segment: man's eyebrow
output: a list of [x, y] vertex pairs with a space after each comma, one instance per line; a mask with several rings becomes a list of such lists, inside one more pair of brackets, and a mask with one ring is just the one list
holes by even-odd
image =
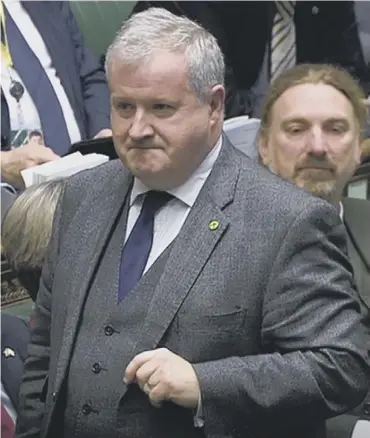
[[[296, 123], [307, 124], [311, 123], [309, 120], [303, 117], [289, 117], [291, 118], [287, 118], [282, 121], [282, 124], [285, 125], [292, 123]], [[339, 116], [335, 116], [337, 117], [331, 117], [323, 121], [324, 124], [337, 123], [342, 123], [348, 125], [349, 125], [349, 120], [345, 117]]]
[[306, 118], [302, 117], [291, 117], [284, 119], [282, 122], [283, 125], [286, 125], [291, 123], [295, 123], [308, 124], [309, 122]]
[[326, 118], [325, 123], [341, 123], [347, 125], [349, 125], [349, 120], [345, 117], [333, 117], [328, 119], [327, 120]]
[[[174, 104], [178, 103], [178, 99], [175, 99], [168, 96], [156, 96], [156, 97], [144, 99], [148, 102], [151, 103], [163, 103]], [[111, 93], [111, 99], [115, 101], [125, 101], [129, 102], [135, 100], [132, 97], [124, 95], [119, 94], [115, 94]]]

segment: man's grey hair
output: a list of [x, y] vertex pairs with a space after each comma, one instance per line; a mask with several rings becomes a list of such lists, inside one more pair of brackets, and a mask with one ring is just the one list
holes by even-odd
[[32, 186], [28, 188], [18, 196], [7, 212], [2, 222], [1, 239], [2, 251], [11, 267], [16, 273], [23, 270], [29, 270], [29, 271], [41, 269], [50, 239], [55, 210], [65, 184], [65, 179], [56, 179]]
[[190, 88], [194, 90], [200, 100], [204, 100], [209, 94], [213, 86], [224, 83], [225, 68], [223, 55], [215, 37], [198, 24], [185, 17], [179, 17], [162, 8], [150, 8], [145, 11], [135, 14], [126, 21], [118, 32], [113, 42], [108, 49], [105, 66], [108, 76], [111, 63], [116, 58], [128, 64], [134, 64], [149, 58], [156, 50], [167, 50], [174, 53], [183, 53], [187, 63]]

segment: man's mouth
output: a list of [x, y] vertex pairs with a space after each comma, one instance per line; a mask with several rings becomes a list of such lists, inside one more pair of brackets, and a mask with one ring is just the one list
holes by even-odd
[[330, 172], [334, 172], [335, 171], [331, 168], [327, 166], [320, 166], [314, 165], [316, 166], [309, 166], [301, 167], [298, 169], [299, 171], [310, 170], [325, 170]]

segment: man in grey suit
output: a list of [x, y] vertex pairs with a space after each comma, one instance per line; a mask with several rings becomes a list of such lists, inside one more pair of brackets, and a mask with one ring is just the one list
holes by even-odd
[[234, 148], [222, 134], [224, 102], [224, 61], [215, 38], [195, 23], [160, 9], [150, 9], [127, 20], [107, 53], [107, 72], [111, 95], [111, 117], [115, 147], [120, 160], [74, 176], [67, 183], [55, 219], [54, 228], [40, 283], [28, 359], [21, 389], [17, 437], [141, 438], [255, 437], [323, 437], [325, 419], [359, 404], [365, 396], [369, 378], [368, 354], [360, 304], [353, 283], [350, 264], [345, 254], [344, 228], [334, 208], [275, 176]]
[[[272, 85], [265, 97], [259, 140], [259, 152], [262, 162], [273, 172], [277, 174], [336, 206], [345, 226], [349, 258], [353, 266], [354, 276], [358, 291], [367, 308], [367, 318], [370, 322], [368, 311], [370, 304], [370, 204], [368, 200], [343, 198], [344, 189], [359, 163], [362, 151], [362, 134], [367, 114], [364, 94], [353, 78], [346, 72], [329, 65], [311, 64], [303, 64], [283, 73]], [[366, 430], [366, 436], [370, 436], [370, 391], [365, 402], [353, 412], [334, 418], [327, 422], [327, 438], [362, 438]]]

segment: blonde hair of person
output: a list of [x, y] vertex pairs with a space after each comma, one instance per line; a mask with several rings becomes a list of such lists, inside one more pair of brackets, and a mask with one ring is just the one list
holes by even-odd
[[11, 267], [17, 273], [24, 271], [41, 271], [46, 251], [50, 240], [54, 215], [58, 202], [64, 187], [65, 179], [55, 179], [28, 188], [18, 196], [5, 215], [2, 224], [1, 237], [2, 251]]

